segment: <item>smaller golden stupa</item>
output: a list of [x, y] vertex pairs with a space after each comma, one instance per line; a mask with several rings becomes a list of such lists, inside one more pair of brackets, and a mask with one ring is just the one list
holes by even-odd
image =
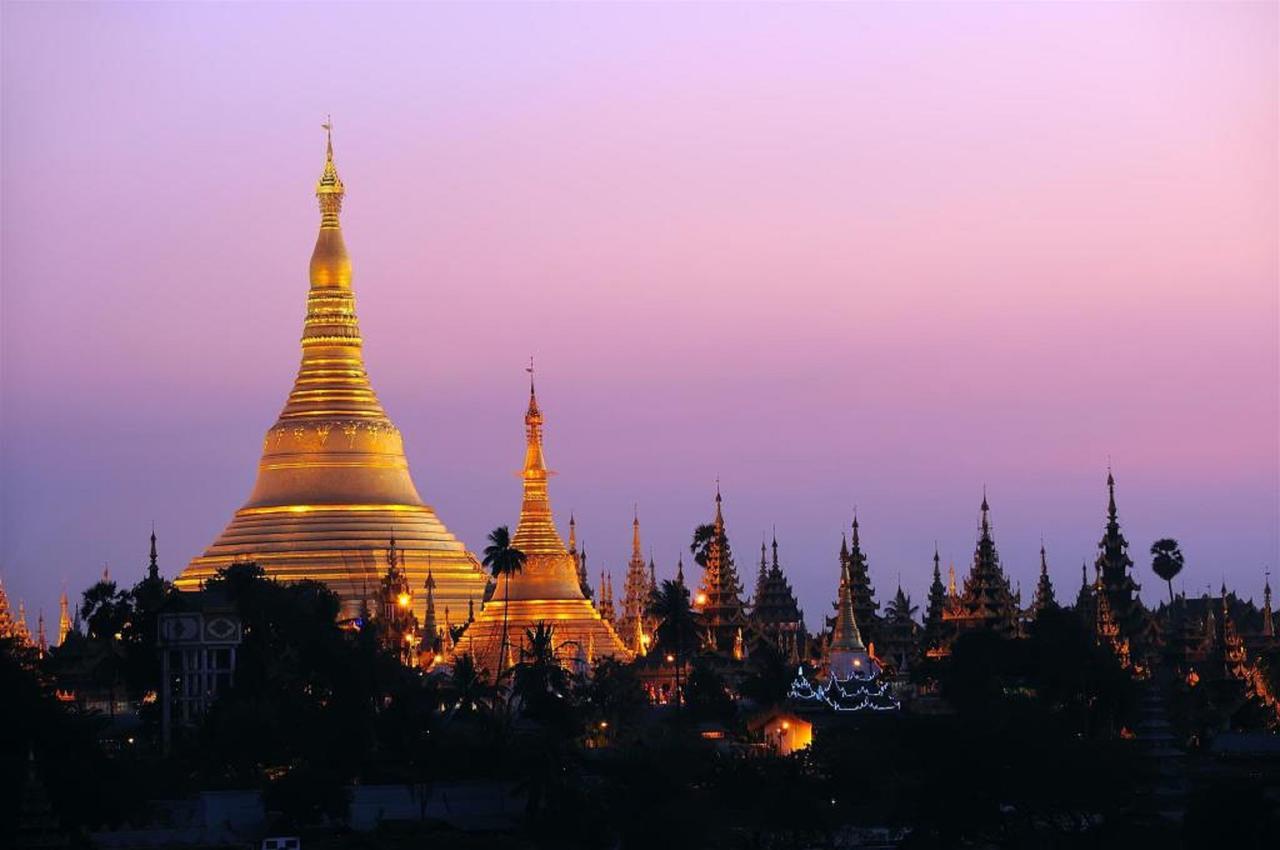
[[[527, 442], [523, 473], [523, 503], [512, 545], [526, 555], [527, 560], [521, 572], [510, 579], [509, 589], [500, 582], [489, 600], [455, 645], [454, 657], [470, 653], [478, 669], [486, 670], [492, 676], [518, 662], [526, 632], [542, 621], [551, 625], [561, 661], [591, 663], [601, 655], [629, 661], [632, 656], [609, 622], [605, 621], [583, 594], [574, 557], [568, 552], [555, 527], [548, 495], [548, 472], [543, 455], [542, 440], [543, 418], [537, 403], [530, 367], [530, 400], [525, 418]], [[507, 613], [507, 658], [501, 658], [504, 596], [510, 597]]]

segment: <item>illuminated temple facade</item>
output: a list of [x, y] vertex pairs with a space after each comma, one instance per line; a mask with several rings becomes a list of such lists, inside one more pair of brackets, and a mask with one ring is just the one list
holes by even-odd
[[195, 590], [218, 570], [235, 562], [254, 561], [271, 577], [285, 581], [308, 579], [321, 580], [341, 596], [345, 617], [354, 617], [379, 591], [382, 574], [381, 556], [392, 536], [399, 544], [416, 615], [426, 618], [426, 577], [433, 573], [435, 604], [461, 610], [483, 599], [488, 578], [475, 559], [422, 499], [410, 475], [401, 437], [373, 391], [364, 365], [352, 283], [352, 268], [339, 223], [345, 188], [335, 167], [331, 137], [316, 193], [321, 211], [320, 229], [310, 263], [310, 286], [301, 342], [301, 366], [282, 412], [264, 438], [256, 483], [248, 499], [209, 548], [193, 560], [175, 582], [181, 590]]
[[[604, 655], [629, 661], [633, 656], [608, 620], [604, 619], [583, 593], [577, 564], [557, 532], [548, 495], [549, 473], [544, 459], [542, 431], [543, 419], [531, 381], [529, 403], [526, 415], [526, 451], [522, 474], [523, 498], [517, 529], [511, 544], [527, 556], [521, 571], [510, 578], [509, 588], [499, 584], [489, 601], [467, 627], [453, 649], [455, 656], [470, 654], [476, 666], [494, 677], [520, 660], [526, 633], [543, 621], [553, 627], [553, 638], [563, 661], [589, 664]], [[506, 609], [507, 651], [503, 652], [504, 609]]]

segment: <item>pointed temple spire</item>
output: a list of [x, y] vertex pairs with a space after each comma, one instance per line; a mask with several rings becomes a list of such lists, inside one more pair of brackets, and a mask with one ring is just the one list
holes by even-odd
[[844, 680], [852, 677], [856, 668], [860, 669], [868, 663], [869, 656], [861, 635], [854, 607], [852, 581], [848, 562], [841, 567], [841, 576], [836, 604], [836, 615], [827, 652], [828, 674], [831, 679]]
[[[746, 622], [742, 599], [742, 588], [735, 567], [725, 528], [719, 482], [717, 479], [714, 520], [701, 555], [705, 559], [702, 581], [694, 600], [694, 606], [702, 615], [706, 630], [714, 646], [707, 647], [726, 656], [732, 653], [737, 629]], [[695, 550], [699, 541], [695, 540]]]
[[495, 595], [467, 628], [466, 646], [473, 654], [477, 668], [495, 672], [500, 668], [502, 636], [505, 622], [507, 633], [520, 636], [544, 621], [553, 627], [556, 646], [580, 645], [593, 639], [601, 654], [629, 661], [632, 655], [613, 629], [613, 599], [611, 583], [602, 576], [598, 609], [592, 606], [583, 591], [580, 570], [585, 570], [585, 544], [582, 551], [583, 564], [576, 563], [557, 532], [548, 493], [549, 474], [543, 452], [543, 414], [537, 402], [532, 357], [529, 364], [530, 392], [525, 417], [525, 445], [520, 516], [510, 545], [524, 553], [526, 560], [523, 570], [510, 578], [501, 600]]
[[14, 637], [16, 625], [10, 608], [10, 604], [1, 579], [0, 581], [0, 638], [9, 638]]
[[632, 652], [644, 654], [652, 631], [651, 624], [647, 622], [646, 612], [650, 589], [649, 575], [643, 557], [637, 505], [633, 514], [632, 552], [628, 564], [624, 587], [623, 607], [619, 623], [619, 634]]
[[58, 646], [63, 645], [68, 635], [72, 630], [73, 626], [69, 608], [69, 600], [64, 587], [60, 595], [59, 607]]
[[49, 646], [46, 633], [45, 620], [42, 608], [38, 611], [37, 628], [36, 647], [41, 657], [47, 654]]
[[685, 580], [683, 566], [683, 557], [682, 552], [678, 556], [677, 573], [676, 580], [678, 585], [683, 586], [685, 585]]
[[877, 632], [880, 620], [878, 612], [880, 607], [875, 598], [875, 591], [870, 579], [868, 559], [861, 547], [860, 524], [855, 508], [848, 550], [845, 554], [842, 544], [842, 565], [847, 566], [854, 609], [861, 634], [864, 640], [872, 642], [878, 638]]
[[807, 644], [807, 635], [804, 625], [803, 616], [791, 587], [780, 564], [776, 531], [772, 543], [772, 562], [766, 566], [766, 550], [762, 540], [761, 559], [761, 572], [753, 607], [749, 619], [755, 630], [766, 639], [771, 642], [783, 657], [799, 652], [802, 645]]
[[1275, 630], [1272, 607], [1271, 594], [1271, 590], [1269, 580], [1270, 571], [1268, 569], [1264, 582], [1263, 628], [1262, 632], [1265, 637], [1270, 638], [1275, 637]]
[[964, 591], [960, 598], [959, 615], [955, 619], [959, 631], [976, 630], [992, 631], [1002, 636], [1013, 636], [1018, 628], [1019, 613], [1017, 601], [1002, 567], [992, 534], [989, 505], [984, 487], [983, 497], [980, 509], [980, 532], [970, 573], [964, 584]]
[[1048, 573], [1046, 550], [1043, 541], [1040, 548], [1040, 571], [1032, 606], [1033, 612], [1037, 615], [1048, 609], [1057, 607], [1054, 589]]
[[949, 642], [944, 616], [949, 606], [948, 594], [941, 577], [940, 556], [936, 542], [933, 558], [932, 580], [929, 588], [927, 608], [925, 614], [923, 648], [925, 654], [931, 657], [938, 657], [946, 652]]
[[425, 612], [423, 629], [428, 646], [433, 647], [439, 635], [439, 630], [436, 618], [435, 595], [436, 584], [432, 570], [429, 566], [425, 586], [426, 594]]
[[159, 581], [159, 574], [157, 550], [157, 540], [153, 524], [150, 536], [150, 546], [148, 572], [147, 576], [150, 581]]
[[[424, 502], [411, 477], [401, 435], [374, 392], [366, 368], [352, 282], [352, 265], [340, 225], [346, 190], [335, 163], [332, 122], [325, 121], [325, 160], [314, 190], [321, 217], [308, 271], [309, 284], [301, 338], [301, 357], [294, 384], [277, 419], [264, 438], [255, 485], [248, 499], [214, 543], [188, 565], [175, 583], [179, 590], [196, 590], [223, 568], [238, 561], [256, 561], [269, 577], [320, 580], [340, 595], [343, 618], [358, 617], [368, 577], [377, 570], [378, 555], [390, 526], [405, 551], [404, 567], [415, 588], [425, 580], [429, 560], [438, 584], [436, 600], [460, 605], [469, 597], [483, 594], [488, 578], [476, 560]], [[414, 602], [420, 615], [425, 599]]]
[[1149, 649], [1154, 639], [1154, 624], [1144, 608], [1138, 595], [1141, 586], [1133, 579], [1133, 562], [1127, 552], [1128, 543], [1121, 531], [1116, 501], [1116, 481], [1109, 466], [1106, 480], [1108, 493], [1107, 520], [1104, 533], [1098, 545], [1099, 553], [1094, 565], [1101, 580], [1094, 595], [1105, 594], [1108, 608], [1121, 637], [1132, 651], [1140, 657]]

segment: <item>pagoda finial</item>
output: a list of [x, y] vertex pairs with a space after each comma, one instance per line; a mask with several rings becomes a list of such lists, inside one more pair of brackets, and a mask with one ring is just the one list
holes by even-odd
[[326, 133], [326, 159], [322, 174], [317, 183], [316, 193], [322, 215], [322, 229], [335, 229], [339, 227], [339, 216], [345, 192], [345, 188], [335, 167], [332, 140], [332, 122], [330, 117], [322, 126]]
[[1108, 514], [1109, 521], [1116, 522], [1118, 514], [1115, 497], [1115, 481], [1109, 461], [1108, 465], [1107, 484], [1109, 493]]
[[641, 549], [640, 526], [638, 518], [638, 503], [633, 508], [633, 536], [632, 559], [634, 561], [642, 562], [643, 558]]
[[771, 545], [772, 551], [772, 565], [775, 569], [779, 567], [778, 550], [778, 543], [776, 535], [776, 527], [774, 525]]
[[678, 556], [677, 574], [676, 579], [678, 585], [684, 586], [685, 582], [683, 568], [683, 555], [681, 551]]
[[852, 534], [852, 546], [854, 550], [860, 549], [859, 522], [856, 504], [853, 511]]

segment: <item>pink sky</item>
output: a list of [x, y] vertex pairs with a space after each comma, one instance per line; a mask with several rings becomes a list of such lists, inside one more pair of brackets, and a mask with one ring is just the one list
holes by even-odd
[[332, 113], [368, 368], [387, 409], [403, 430], [419, 490], [472, 548], [518, 512], [525, 360], [536, 354], [559, 520], [574, 510], [594, 563], [622, 579], [634, 501], [663, 576], [696, 523], [708, 520], [717, 474], [738, 562], [750, 585], [760, 533], [776, 523], [783, 559], [812, 626], [836, 592], [838, 542], [856, 503], [881, 600], [900, 581], [922, 604], [934, 542], [963, 570], [971, 556], [982, 485], [987, 484], [1004, 565], [1030, 598], [1043, 534], [1059, 595], [1071, 599], [1102, 530], [1107, 457], [1116, 469], [1122, 520], [1148, 601], [1163, 594], [1144, 552], [1156, 536], [1176, 536], [1187, 554], [1186, 590], [1227, 582], [1259, 597], [1264, 569], [1280, 559], [1277, 214], [1277, 12], [1274, 4], [1028, 4], [1014, 5], [3, 5], [2, 526], [0, 573], [11, 596], [55, 618], [59, 585], [79, 591], [110, 561], [114, 575], [139, 577], [154, 519], [168, 576], [211, 541], [250, 491], [261, 439], [282, 404], [296, 369], [326, 112]]

